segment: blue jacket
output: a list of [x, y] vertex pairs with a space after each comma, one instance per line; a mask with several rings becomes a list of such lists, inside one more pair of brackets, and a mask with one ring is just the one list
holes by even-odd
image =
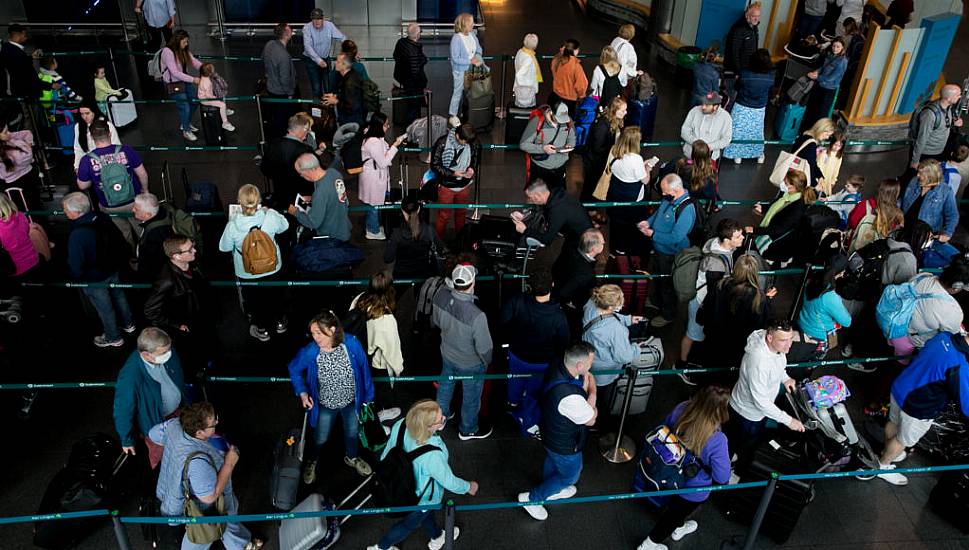
[[[450, 44], [450, 59], [452, 71], [458, 71], [462, 72], [467, 71], [471, 64], [471, 60], [472, 56], [469, 56], [468, 52], [464, 45], [463, 40], [459, 35], [459, 33], [455, 33], [452, 37]], [[476, 31], [472, 30], [470, 36], [474, 42], [475, 46], [474, 56], [482, 56], [483, 52], [476, 35]]]
[[969, 416], [969, 363], [966, 358], [969, 354], [969, 346], [960, 335], [946, 332], [941, 332], [927, 342], [911, 363], [896, 379], [890, 392], [898, 405], [909, 415], [918, 419], [934, 419], [940, 415], [949, 401], [957, 401], [963, 416]]
[[[162, 409], [161, 386], [147, 372], [143, 360], [138, 351], [133, 351], [121, 369], [116, 383], [113, 410], [115, 427], [120, 437], [122, 446], [132, 446], [138, 434], [147, 435], [152, 427], [166, 420]], [[171, 380], [182, 391], [182, 405], [188, 405], [190, 401], [185, 389], [184, 377], [179, 358], [176, 352], [172, 349], [172, 356], [164, 366]]]
[[[416, 489], [417, 494], [421, 497], [419, 505], [436, 505], [441, 503], [445, 490], [458, 494], [466, 494], [470, 489], [470, 482], [456, 476], [448, 465], [449, 455], [446, 445], [439, 435], [433, 434], [425, 444], [437, 447], [440, 451], [430, 451], [417, 458], [413, 463]], [[409, 452], [420, 446], [410, 435], [404, 427], [404, 418], [396, 422], [389, 435], [389, 441], [381, 456], [381, 461], [396, 444], [399, 431], [405, 429], [403, 445], [405, 451]]]
[[[595, 377], [597, 385], [602, 386], [613, 382], [620, 376], [617, 374], [597, 374], [597, 371], [621, 369], [625, 365], [631, 363], [637, 356], [639, 352], [638, 346], [630, 342], [628, 327], [631, 323], [631, 316], [616, 313], [611, 316], [597, 321], [581, 334], [582, 339], [595, 347], [595, 353], [591, 370]], [[584, 304], [582, 322], [584, 327], [597, 318], [600, 314], [591, 300]]]
[[820, 70], [816, 81], [817, 85], [828, 90], [833, 90], [839, 87], [847, 67], [848, 61], [846, 55], [829, 55], [825, 60]]
[[692, 95], [693, 95], [692, 103], [694, 106], [700, 104], [703, 97], [707, 93], [713, 91], [718, 93], [720, 84], [720, 74], [714, 63], [697, 62], [693, 68], [694, 75]]
[[[959, 213], [956, 202], [955, 196], [948, 185], [940, 184], [933, 188], [926, 194], [917, 217], [931, 226], [934, 232], [952, 236], [959, 221]], [[903, 212], [907, 212], [919, 196], [921, 188], [917, 181], [913, 180], [908, 186], [905, 193], [900, 202], [900, 206]]]
[[800, 329], [809, 336], [817, 340], [824, 340], [827, 334], [835, 329], [835, 323], [845, 327], [850, 327], [852, 319], [841, 298], [834, 290], [828, 290], [819, 297], [814, 299], [805, 299], [799, 318]]
[[[292, 385], [298, 397], [301, 393], [306, 393], [313, 398], [314, 405], [310, 412], [309, 422], [312, 427], [316, 427], [319, 413], [319, 387], [317, 361], [320, 349], [316, 342], [312, 341], [300, 349], [288, 366]], [[347, 350], [354, 375], [355, 389], [355, 407], [358, 412], [363, 404], [374, 400], [374, 389], [366, 353], [357, 338], [350, 334], [344, 334], [344, 343]]]
[[685, 206], [677, 217], [675, 213], [676, 206], [689, 198], [689, 193], [687, 192], [672, 202], [665, 200], [648, 220], [650, 228], [654, 231], [652, 238], [656, 252], [665, 255], [672, 256], [690, 246], [688, 236], [696, 220], [695, 206]]
[[744, 69], [740, 74], [740, 78], [737, 87], [737, 94], [736, 103], [752, 109], [758, 109], [766, 107], [769, 99], [770, 92], [775, 80], [773, 71], [765, 72], [756, 72]]
[[[684, 487], [710, 487], [715, 482], [719, 484], [725, 484], [729, 481], [731, 468], [727, 437], [722, 431], [716, 430], [700, 452], [698, 457], [704, 466], [696, 476], [687, 480]], [[687, 402], [680, 402], [664, 420], [663, 424], [672, 428], [685, 410]], [[681, 495], [683, 499], [692, 502], [704, 502], [709, 496], [710, 492], [701, 492]]]

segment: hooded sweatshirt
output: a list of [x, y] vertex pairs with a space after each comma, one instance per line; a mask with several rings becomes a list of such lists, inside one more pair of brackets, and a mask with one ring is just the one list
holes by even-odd
[[733, 268], [733, 252], [722, 247], [718, 238], [714, 237], [708, 240], [704, 245], [702, 249], [703, 256], [700, 262], [696, 284], [696, 301], [702, 304], [708, 292], [708, 287], [716, 284], [725, 276], [731, 273]]
[[923, 347], [927, 341], [940, 332], [959, 333], [962, 329], [963, 312], [958, 302], [945, 289], [936, 276], [920, 276], [915, 281], [915, 289], [918, 294], [933, 294], [941, 297], [928, 297], [917, 301], [908, 328], [909, 337], [913, 345], [918, 348]]
[[783, 382], [789, 378], [785, 369], [787, 361], [785, 354], [770, 350], [766, 342], [766, 328], [752, 332], [748, 337], [745, 352], [740, 369], [739, 379], [732, 391], [730, 405], [734, 410], [746, 419], [752, 421], [759, 421], [767, 417], [781, 424], [788, 425], [793, 418], [774, 403]]
[[698, 105], [690, 110], [681, 128], [681, 137], [684, 142], [683, 149], [685, 158], [691, 158], [692, 144], [696, 139], [702, 139], [708, 144], [711, 151], [711, 155], [714, 160], [718, 159], [722, 150], [730, 144], [732, 137], [732, 119], [730, 114], [722, 108], [711, 114], [703, 114], [701, 106]]
[[559, 150], [575, 148], [576, 142], [576, 133], [572, 123], [555, 123], [551, 120], [553, 113], [546, 111], [541, 129], [538, 127], [539, 117], [531, 117], [523, 133], [519, 144], [522, 151], [532, 156], [530, 160], [540, 167], [552, 170], [557, 169], [565, 165], [569, 158], [569, 152], [561, 152], [546, 154], [543, 149], [544, 145], [553, 145]]

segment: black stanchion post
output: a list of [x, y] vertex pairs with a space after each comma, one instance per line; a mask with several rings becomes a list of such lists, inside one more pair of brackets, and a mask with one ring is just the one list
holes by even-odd
[[218, 27], [218, 34], [216, 38], [224, 43], [226, 41], [227, 37], [224, 25], [223, 2], [219, 0], [213, 0], [213, 3], [216, 14]]
[[257, 93], [255, 96], [257, 109], [257, 113], [259, 124], [260, 137], [259, 148], [259, 154], [262, 155], [264, 151], [266, 140], [264, 129], [265, 122], [263, 118], [262, 106], [261, 105], [261, 95]]
[[449, 499], [445, 505], [445, 528], [444, 526], [445, 535], [444, 550], [453, 550], [454, 542], [455, 516], [455, 508], [454, 501]]
[[127, 534], [119, 518], [116, 513], [112, 513], [112, 522], [115, 536], [119, 550], [131, 550], [130, 542], [129, 542]]
[[771, 476], [760, 501], [751, 524], [741, 546], [735, 538], [723, 542], [720, 546], [721, 550], [752, 550], [760, 527], [762, 524], [777, 483], [778, 474], [775, 471]]
[[[128, 34], [126, 17], [125, 16], [125, 8], [123, 0], [118, 0], [119, 15], [121, 20], [121, 26], [123, 31], [124, 41], [126, 44], [130, 44], [131, 40]], [[115, 69], [115, 82], [118, 82], [117, 77], [117, 72]], [[110, 48], [109, 50], [109, 56], [110, 54]]]
[[506, 117], [505, 108], [506, 103], [504, 99], [506, 88], [506, 73], [508, 57], [507, 55], [501, 54], [501, 72], [500, 95], [499, 95], [496, 107], [496, 117], [502, 119]]
[[[113, 48], [109, 46], [107, 50], [114, 77], [114, 82], [120, 83], [120, 81], [117, 68], [116, 63], [113, 52]], [[127, 98], [132, 100], [133, 98]]]
[[[431, 89], [426, 88], [424, 92], [426, 97], [427, 107], [426, 143], [426, 148], [430, 150], [432, 146], [432, 117], [433, 107], [432, 100], [433, 98]], [[430, 164], [431, 152], [428, 151], [428, 164]], [[420, 154], [418, 156], [420, 159]]]
[[[630, 406], [636, 380], [638, 376], [638, 369], [631, 367], [625, 367], [628, 378], [622, 408], [620, 414], [620, 422], [617, 433], [604, 435], [599, 441], [599, 450], [603, 457], [611, 463], [624, 463], [632, 460], [635, 454], [635, 444], [633, 440], [623, 434], [626, 419]], [[611, 403], [606, 405], [611, 408]]]

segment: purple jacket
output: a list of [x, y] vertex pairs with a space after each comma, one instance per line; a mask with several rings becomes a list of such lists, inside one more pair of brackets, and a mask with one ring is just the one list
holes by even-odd
[[[717, 431], [708, 440], [698, 457], [704, 466], [698, 475], [686, 481], [685, 487], [705, 487], [710, 486], [715, 482], [719, 484], [725, 484], [729, 481], [730, 473], [730, 456], [728, 450], [728, 442], [726, 437], [721, 431]], [[664, 420], [663, 423], [671, 428], [680, 417], [685, 409], [687, 402], [680, 402]], [[692, 502], [703, 502], [710, 496], [709, 491], [679, 495], [685, 500]]]

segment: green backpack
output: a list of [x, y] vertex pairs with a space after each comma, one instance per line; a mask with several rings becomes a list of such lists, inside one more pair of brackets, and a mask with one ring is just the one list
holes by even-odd
[[146, 233], [154, 228], [166, 225], [170, 225], [176, 234], [192, 239], [194, 245], [198, 256], [202, 255], [203, 241], [201, 231], [196, 221], [192, 215], [168, 203], [160, 203], [159, 207], [168, 213], [168, 218], [150, 223], [145, 228]]
[[[104, 162], [102, 157], [90, 151], [87, 156], [100, 164], [100, 183], [103, 194], [108, 207], [121, 206], [132, 202], [136, 194], [131, 175], [126, 165], [119, 162]], [[117, 157], [121, 150], [121, 146], [116, 144], [113, 157]]]
[[364, 80], [362, 87], [363, 93], [363, 105], [365, 113], [378, 112], [381, 110], [381, 98], [379, 86], [372, 80]]

